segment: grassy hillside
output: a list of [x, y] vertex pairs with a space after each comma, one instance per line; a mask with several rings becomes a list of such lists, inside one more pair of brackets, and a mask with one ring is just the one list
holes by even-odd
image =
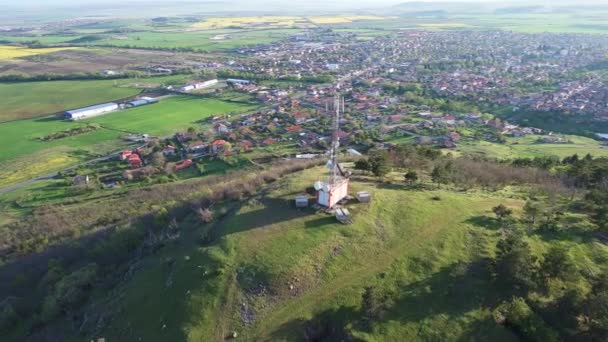
[[[304, 339], [306, 322], [317, 319], [329, 320], [356, 336], [371, 340], [517, 340], [510, 332], [492, 323], [490, 310], [485, 307], [493, 298], [483, 260], [492, 256], [497, 231], [475, 225], [476, 218], [488, 214], [489, 209], [501, 202], [518, 208], [520, 201], [479, 194], [457, 194], [445, 191], [430, 191], [410, 189], [398, 184], [377, 184], [363, 179], [352, 183], [351, 192], [364, 189], [372, 191], [372, 204], [353, 204], [354, 225], [339, 225], [332, 216], [309, 209], [298, 211], [292, 205], [293, 197], [322, 176], [323, 169], [319, 168], [279, 182], [263, 197], [246, 202], [212, 228], [220, 238], [216, 244], [199, 246], [195, 238], [205, 228], [190, 221], [184, 223], [188, 235], [182, 243], [147, 261], [142, 270], [124, 290], [123, 310], [101, 335], [117, 340], [139, 336], [146, 340], [221, 340], [234, 330], [245, 340], [299, 340]], [[398, 298], [384, 319], [370, 331], [356, 323], [361, 314], [361, 294], [367, 285], [375, 285]], [[474, 267], [466, 272], [459, 271], [458, 263], [473, 263]], [[172, 271], [165, 266], [168, 259], [175, 261]], [[441, 201], [432, 200], [432, 196], [441, 196]]]

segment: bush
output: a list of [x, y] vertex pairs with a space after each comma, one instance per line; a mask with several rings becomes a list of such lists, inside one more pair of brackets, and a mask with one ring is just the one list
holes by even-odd
[[513, 328], [527, 340], [545, 342], [560, 341], [559, 337], [557, 333], [546, 325], [544, 321], [530, 308], [524, 299], [520, 297], [517, 297], [508, 302], [503, 303], [494, 310], [493, 315], [497, 323], [504, 324]]

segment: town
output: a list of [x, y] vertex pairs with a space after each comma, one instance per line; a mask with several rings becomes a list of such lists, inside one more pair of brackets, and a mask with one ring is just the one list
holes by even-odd
[[608, 341], [608, 110], [608, 7], [593, 1], [523, 2], [362, 1], [333, 3], [242, 0], [137, 2], [48, 0], [40, 3], [12, 2], [0, 11], [0, 318], [0, 341], [518, 341]]

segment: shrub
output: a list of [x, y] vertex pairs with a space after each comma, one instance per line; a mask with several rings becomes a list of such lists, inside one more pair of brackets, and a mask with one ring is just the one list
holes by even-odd
[[499, 323], [510, 326], [527, 339], [533, 341], [545, 342], [560, 341], [559, 337], [557, 333], [546, 325], [544, 321], [530, 308], [524, 299], [520, 297], [517, 297], [508, 302], [503, 303], [493, 311], [493, 315], [495, 320]]

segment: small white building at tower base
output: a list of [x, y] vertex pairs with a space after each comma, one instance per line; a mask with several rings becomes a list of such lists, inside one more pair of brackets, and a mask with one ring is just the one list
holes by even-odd
[[346, 178], [339, 178], [332, 184], [327, 182], [323, 182], [319, 181], [315, 182], [314, 187], [316, 191], [317, 203], [322, 206], [329, 208], [333, 208], [338, 202], [347, 197], [348, 193], [348, 188], [349, 180]]

